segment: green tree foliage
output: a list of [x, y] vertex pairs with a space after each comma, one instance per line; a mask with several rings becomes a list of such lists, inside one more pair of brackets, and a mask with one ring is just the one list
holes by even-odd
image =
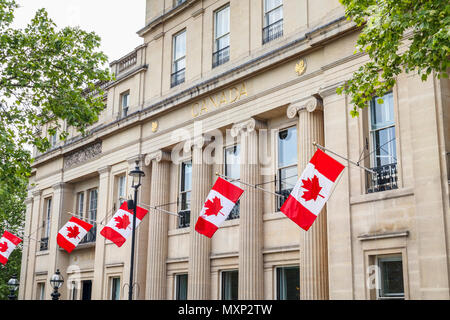
[[368, 54], [371, 60], [359, 68], [345, 86], [338, 88], [337, 93], [342, 94], [343, 92], [351, 96], [354, 108], [351, 112], [352, 116], [357, 116], [359, 108], [364, 108], [372, 98], [376, 96], [380, 97], [392, 89], [396, 81], [396, 77], [402, 72], [417, 72], [425, 82], [432, 73], [438, 77], [448, 77], [450, 38], [450, 2], [446, 0], [339, 0], [345, 6], [347, 19], [351, 19], [362, 29], [357, 42], [357, 50]]
[[[40, 129], [47, 124], [49, 134], [57, 134], [62, 141], [68, 137], [66, 127], [72, 127], [82, 134], [86, 133], [87, 127], [97, 121], [99, 113], [104, 109], [103, 92], [96, 84], [112, 80], [112, 76], [109, 70], [103, 67], [107, 61], [107, 57], [98, 50], [100, 39], [95, 33], [88, 33], [76, 27], [57, 28], [44, 9], [37, 11], [34, 17], [24, 29], [16, 29], [11, 27], [18, 4], [13, 0], [0, 0], [0, 234], [6, 229], [22, 237], [25, 206], [26, 189], [31, 169], [32, 157], [26, 146], [34, 146], [42, 153], [50, 147], [49, 137], [40, 135]], [[20, 276], [20, 250], [14, 250], [6, 267], [0, 266], [0, 298], [4, 298], [8, 293], [5, 289], [5, 282], [14, 273]]]

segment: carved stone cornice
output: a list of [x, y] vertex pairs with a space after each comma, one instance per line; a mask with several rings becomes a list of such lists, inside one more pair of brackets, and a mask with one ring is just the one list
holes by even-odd
[[126, 159], [129, 165], [134, 165], [136, 161], [139, 161], [140, 162], [144, 160], [145, 156], [143, 154], [139, 154], [134, 156], [133, 156]]
[[74, 166], [92, 159], [98, 155], [102, 153], [102, 142], [100, 141], [87, 146], [80, 149], [66, 156], [64, 156], [64, 169], [68, 169]]
[[262, 121], [258, 120], [254, 118], [250, 118], [246, 120], [239, 123], [234, 124], [231, 129], [230, 133], [232, 137], [236, 137], [243, 132], [251, 132], [265, 128], [266, 128], [266, 123]]
[[61, 189], [65, 189], [63, 188], [67, 187], [68, 184], [64, 182], [59, 182], [57, 183], [52, 185], [52, 188], [56, 191]]
[[40, 197], [42, 193], [42, 190], [35, 190], [33, 191], [32, 192], [32, 196], [35, 197]]
[[290, 105], [287, 109], [287, 116], [290, 120], [291, 119], [297, 116], [299, 112], [304, 111], [313, 112], [318, 111], [322, 111], [323, 109], [323, 104], [322, 99], [320, 99], [314, 96], [311, 96], [311, 97], [300, 102], [294, 103]]
[[156, 162], [167, 161], [171, 161], [171, 157], [170, 153], [167, 152], [162, 150], [157, 150], [157, 151], [150, 153], [145, 156], [145, 160], [144, 162], [146, 166], [150, 165], [150, 164], [154, 159]]
[[322, 88], [320, 88], [318, 93], [322, 99], [329, 96], [336, 94], [337, 94], [336, 91], [337, 88], [342, 86], [346, 84], [346, 81], [342, 81]]

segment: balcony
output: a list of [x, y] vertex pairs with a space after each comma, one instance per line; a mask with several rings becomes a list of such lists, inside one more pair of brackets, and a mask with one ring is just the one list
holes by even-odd
[[178, 213], [178, 228], [186, 228], [190, 226], [190, 210], [183, 210]]
[[171, 75], [171, 87], [174, 87], [184, 82], [185, 80], [185, 68], [182, 69], [172, 74]]
[[397, 181], [398, 177], [397, 176], [397, 163], [392, 163], [394, 164], [390, 164], [373, 168], [371, 169], [376, 172], [374, 173], [367, 172], [366, 175], [367, 189], [367, 193], [371, 193], [384, 191], [389, 190], [396, 189], [398, 188]]
[[95, 242], [96, 240], [96, 225], [94, 225], [86, 235], [80, 242], [80, 244], [89, 243]]
[[283, 36], [283, 19], [278, 20], [278, 21], [271, 24], [263, 28], [263, 44], [264, 44], [271, 41], [275, 39]]
[[48, 250], [48, 242], [49, 238], [48, 237], [46, 238], [41, 238], [40, 243], [40, 251], [43, 251]]
[[214, 68], [229, 61], [230, 55], [230, 47], [228, 46], [226, 47], [221, 49], [213, 53], [213, 57], [212, 68]]

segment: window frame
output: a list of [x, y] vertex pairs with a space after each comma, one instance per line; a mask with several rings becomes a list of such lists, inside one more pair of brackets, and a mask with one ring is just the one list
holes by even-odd
[[[174, 87], [180, 84], [185, 82], [186, 63], [187, 43], [187, 30], [186, 28], [176, 33], [172, 36], [172, 48], [171, 71], [171, 87]], [[176, 53], [177, 45], [176, 47], [177, 42], [176, 39], [183, 34], [184, 34], [185, 41], [184, 42], [184, 54], [183, 56], [176, 59]], [[182, 60], [184, 60], [184, 68], [178, 69], [178, 63]], [[182, 79], [178, 79], [178, 74], [180, 74], [183, 73], [183, 77]], [[174, 81], [174, 76], [175, 78], [176, 81]]]
[[[282, 0], [280, 5], [277, 6], [267, 11], [266, 4], [266, 0], [263, 0], [263, 23], [262, 21], [263, 29], [263, 33], [262, 31], [263, 40], [262, 38], [263, 45], [269, 42], [278, 38], [282, 37], [284, 33], [284, 7], [284, 1]], [[281, 30], [275, 33], [275, 35], [271, 37], [269, 36], [265, 36], [265, 31], [272, 26], [274, 26], [277, 24], [281, 24]], [[271, 23], [268, 22], [268, 18], [270, 14], [274, 12], [281, 8], [281, 18]]]
[[[214, 68], [229, 61], [230, 57], [230, 33], [231, 27], [230, 23], [231, 21], [230, 17], [231, 11], [230, 3], [228, 3], [217, 9], [213, 13], [213, 50], [212, 59], [213, 57], [212, 67]], [[222, 35], [218, 36], [217, 31], [218, 33], [218, 20], [219, 22], [218, 16], [223, 10], [228, 10], [228, 31]], [[219, 48], [219, 44], [220, 40], [226, 38], [224, 37], [228, 37], [228, 45], [221, 48]], [[220, 59], [222, 53], [224, 56], [222, 59]]]
[[[178, 193], [177, 198], [178, 196], [178, 201], [177, 209], [179, 217], [177, 223], [177, 229], [186, 228], [190, 226], [190, 218], [191, 208], [190, 201], [192, 193], [192, 159], [187, 159], [180, 162], [179, 175]], [[183, 176], [183, 166], [188, 163], [190, 163], [191, 169], [191, 182], [190, 189], [182, 190], [184, 177]], [[189, 194], [189, 202], [186, 195], [186, 204], [185, 202], [186, 209], [183, 209], [183, 194]], [[186, 220], [183, 225], [181, 215], [185, 215], [184, 218]], [[189, 217], [189, 219], [186, 218]]]
[[[376, 300], [402, 300], [406, 299], [405, 284], [405, 280], [404, 269], [403, 262], [404, 264], [402, 253], [397, 253], [399, 254], [377, 255], [375, 257], [375, 263], [378, 268], [378, 273], [377, 282], [378, 288], [376, 291]], [[398, 294], [382, 295], [383, 289], [383, 273], [382, 268], [380, 264], [383, 261], [400, 261], [402, 264], [402, 278], [403, 294]]]
[[[110, 300], [115, 300], [113, 301], [120, 300], [121, 300], [121, 292], [122, 294], [121, 285], [121, 277], [119, 276], [110, 276], [110, 292], [109, 296]], [[114, 289], [115, 289], [115, 280], [118, 280], [118, 295], [116, 298], [115, 295], [117, 293]]]
[[[124, 118], [128, 116], [129, 105], [130, 101], [130, 91], [128, 90], [120, 94], [120, 107], [119, 116], [120, 118]], [[126, 105], [124, 105], [124, 101], [126, 97]]]
[[[220, 298], [222, 300], [231, 301], [239, 299], [238, 295], [239, 291], [239, 269], [226, 269], [228, 270], [224, 270], [220, 271], [220, 293], [221, 291]], [[232, 273], [236, 273], [237, 275], [236, 279], [237, 279], [236, 287], [237, 294], [234, 300], [232, 297], [231, 299], [227, 298], [225, 298], [226, 292], [225, 294], [226, 288], [225, 286], [226, 282], [225, 275], [230, 274]], [[232, 288], [231, 291], [233, 291]]]
[[[298, 269], [298, 273], [300, 277], [300, 270], [299, 265], [281, 265], [275, 267], [275, 281], [276, 279], [275, 288], [275, 299], [278, 300], [298, 300], [296, 299], [281, 299], [281, 293], [280, 278], [282, 275], [280, 274], [282, 270], [289, 269]], [[299, 299], [300, 297], [300, 278], [298, 278], [298, 287], [299, 289], [298, 294]], [[284, 294], [287, 296], [287, 293]]]
[[[241, 144], [238, 142], [223, 147], [223, 172], [225, 176], [235, 179], [240, 179], [241, 175], [240, 169], [241, 159]], [[232, 148], [238, 147], [239, 146], [238, 164], [239, 168], [239, 176], [238, 178], [229, 176], [227, 170], [227, 154], [226, 150]], [[239, 219], [240, 217], [240, 199], [239, 199], [228, 216], [226, 220], [226, 221], [230, 220]], [[240, 185], [239, 181], [234, 181], [230, 182], [237, 186], [240, 187]]]
[[[180, 274], [175, 274], [175, 294], [174, 296], [175, 300], [187, 300], [187, 288], [189, 279], [188, 277], [188, 273], [178, 273]], [[180, 296], [180, 277], [186, 277], [186, 291], [185, 296], [186, 294], [186, 299], [181, 299]]]
[[[277, 193], [283, 191], [290, 190], [286, 189], [281, 190], [281, 176], [280, 174], [281, 170], [292, 168], [296, 168], [296, 181], [299, 177], [298, 168], [298, 129], [296, 124], [292, 123], [285, 126], [281, 127], [276, 131], [275, 140], [275, 150], [276, 150], [275, 154], [276, 158], [275, 171], [275, 192]], [[296, 156], [297, 161], [292, 164], [281, 166], [279, 159], [280, 153], [279, 136], [280, 132], [290, 130], [288, 129], [295, 128], [295, 143], [296, 149], [297, 158]], [[275, 212], [279, 212], [282, 205], [280, 196], [275, 196]], [[291, 188], [289, 194], [295, 186], [295, 183]], [[287, 178], [292, 178], [295, 176], [290, 176]], [[288, 196], [286, 196], [286, 200]]]

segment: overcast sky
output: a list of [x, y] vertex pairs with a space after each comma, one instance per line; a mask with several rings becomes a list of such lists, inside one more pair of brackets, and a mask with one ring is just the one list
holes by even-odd
[[15, 17], [14, 26], [20, 28], [25, 27], [29, 21], [33, 18], [36, 11], [41, 8], [45, 8], [49, 14], [49, 17], [56, 23], [58, 27], [73, 26], [80, 26], [83, 30], [96, 32], [101, 38], [101, 49], [108, 57], [109, 63], [131, 52], [134, 48], [143, 43], [143, 40], [135, 33], [145, 25], [145, 0], [130, 0], [126, 1], [122, 0], [16, 0], [21, 7], [15, 11]]

